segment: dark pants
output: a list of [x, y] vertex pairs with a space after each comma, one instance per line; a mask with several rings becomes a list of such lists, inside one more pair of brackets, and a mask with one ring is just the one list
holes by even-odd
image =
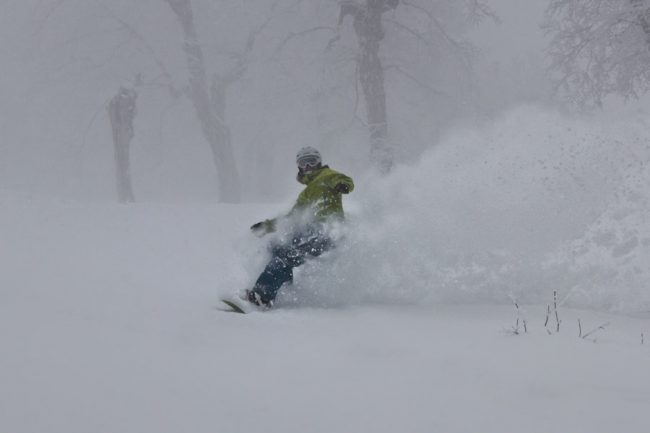
[[321, 231], [317, 230], [307, 230], [300, 234], [294, 235], [290, 243], [271, 245], [271, 252], [272, 256], [271, 259], [259, 277], [252, 291], [262, 304], [270, 304], [275, 298], [279, 290], [284, 283], [293, 281], [293, 268], [302, 265], [308, 256], [317, 257], [332, 247], [332, 240]]

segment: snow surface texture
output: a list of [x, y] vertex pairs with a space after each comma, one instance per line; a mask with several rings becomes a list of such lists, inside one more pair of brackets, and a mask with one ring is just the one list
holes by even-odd
[[[357, 178], [357, 190], [345, 200], [350, 219], [336, 250], [298, 270], [294, 287], [282, 290], [277, 310], [243, 316], [215, 311], [219, 298], [250, 286], [265, 263], [267, 238], [259, 240], [248, 233], [248, 226], [291, 205], [238, 205], [86, 204], [0, 192], [0, 343], [0, 431], [13, 433], [266, 432], [468, 432], [647, 432], [650, 428], [647, 406], [650, 399], [650, 333], [648, 267], [648, 127], [641, 123], [612, 121], [603, 127], [530, 108], [518, 109], [484, 130], [453, 134], [416, 165], [398, 168], [388, 179]], [[561, 331], [557, 334], [553, 316], [545, 329], [546, 306], [556, 289], [560, 296]], [[578, 318], [585, 334], [605, 323], [609, 325], [584, 339], [578, 337]], [[511, 297], [520, 301], [519, 314], [511, 304]]]
[[[366, 306], [331, 308], [289, 307], [244, 316], [216, 311], [217, 287], [226, 291], [250, 276], [232, 247], [244, 237], [242, 231], [232, 229], [270, 207], [246, 206], [83, 205], [4, 197], [0, 219], [3, 229], [3, 271], [0, 275], [0, 431], [13, 433], [268, 432], [444, 432], [565, 431], [574, 433], [645, 432], [650, 424], [646, 409], [650, 396], [650, 343], [640, 344], [640, 333], [650, 331], [650, 320], [560, 308], [561, 332], [556, 335], [554, 317], [544, 329], [545, 306], [522, 306], [519, 316], [513, 306]], [[583, 334], [609, 321], [610, 325], [586, 339], [578, 338], [577, 318], [582, 319]], [[518, 316], [520, 336], [512, 334]]]

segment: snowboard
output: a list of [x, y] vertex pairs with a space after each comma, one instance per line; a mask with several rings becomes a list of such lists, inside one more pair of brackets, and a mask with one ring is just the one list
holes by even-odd
[[243, 314], [247, 313], [244, 308], [235, 301], [230, 299], [221, 299], [221, 302], [227, 306], [229, 308], [220, 308], [221, 311], [228, 312]]

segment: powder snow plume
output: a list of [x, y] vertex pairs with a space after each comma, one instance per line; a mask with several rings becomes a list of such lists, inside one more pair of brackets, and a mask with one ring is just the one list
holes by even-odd
[[621, 119], [575, 118], [528, 105], [510, 111], [485, 127], [458, 129], [425, 154], [417, 164], [397, 168], [389, 177], [358, 179], [356, 191], [347, 200], [349, 224], [335, 252], [298, 270], [299, 298], [289, 291], [281, 299], [325, 305], [343, 303], [505, 303], [514, 298], [523, 302], [548, 303], [557, 289], [561, 300], [571, 306], [630, 312], [650, 310], [650, 288], [647, 284], [650, 259], [649, 188], [650, 130], [641, 117]]

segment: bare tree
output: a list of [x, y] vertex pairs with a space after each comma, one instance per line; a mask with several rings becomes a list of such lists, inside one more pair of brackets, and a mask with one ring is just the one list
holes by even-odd
[[[67, 13], [76, 16], [81, 15], [80, 7], [84, 7], [83, 12], [92, 15], [92, 19], [80, 21], [78, 28], [72, 26], [65, 36], [68, 41], [83, 41], [86, 55], [80, 56], [73, 53], [69, 56], [71, 64], [85, 62], [83, 66], [85, 72], [90, 74], [97, 70], [107, 71], [121, 81], [124, 70], [143, 71], [143, 88], [169, 91], [173, 104], [186, 95], [193, 105], [201, 132], [209, 145], [219, 184], [219, 200], [226, 202], [240, 201], [240, 180], [232, 146], [230, 129], [225, 119], [227, 90], [242, 78], [248, 69], [255, 40], [268, 21], [251, 31], [243, 49], [223, 59], [222, 73], [210, 74], [207, 70], [203, 49], [197, 33], [194, 14], [191, 0], [163, 0], [156, 5], [170, 8], [176, 21], [180, 24], [183, 41], [183, 55], [181, 59], [187, 66], [189, 79], [184, 83], [178, 83], [167, 64], [169, 57], [159, 56], [156, 46], [165, 34], [148, 34], [130, 19], [128, 13], [144, 6], [135, 3], [99, 0], [76, 3], [70, 0], [48, 0], [42, 5], [43, 17], [38, 24], [40, 32], [47, 22], [54, 19], [54, 15], [58, 10], [61, 19]], [[92, 48], [99, 43], [112, 48], [105, 52]], [[215, 39], [216, 30], [208, 36]]]
[[230, 128], [226, 122], [227, 92], [230, 87], [241, 79], [249, 68], [251, 60], [251, 56], [257, 37], [270, 21], [270, 17], [260, 26], [252, 30], [249, 34], [245, 44], [244, 49], [240, 52], [232, 53], [231, 56], [235, 61], [224, 74], [213, 73], [210, 91], [211, 103], [218, 119], [220, 119], [225, 135], [225, 144], [228, 148], [232, 148]]
[[184, 50], [189, 73], [189, 96], [196, 111], [203, 134], [210, 146], [218, 175], [221, 201], [228, 202], [238, 202], [241, 196], [239, 175], [236, 166], [228, 127], [223, 116], [225, 111], [224, 98], [224, 80], [214, 79], [212, 88], [215, 98], [211, 99], [203, 52], [196, 31], [192, 7], [190, 0], [166, 0], [180, 23], [184, 37]]
[[111, 100], [108, 106], [108, 112], [111, 125], [114, 148], [117, 188], [118, 198], [120, 202], [134, 202], [135, 200], [131, 183], [130, 162], [130, 144], [134, 136], [134, 128], [133, 124], [136, 113], [136, 102], [138, 94], [134, 88], [129, 88], [121, 86], [116, 94]]
[[384, 173], [389, 172], [393, 162], [392, 151], [387, 142], [388, 128], [386, 109], [386, 98], [384, 78], [384, 70], [379, 55], [380, 42], [384, 36], [382, 20], [382, 15], [389, 10], [397, 6], [398, 0], [368, 0], [364, 3], [358, 3], [352, 0], [342, 1], [339, 19], [340, 26], [347, 15], [351, 15], [359, 46], [358, 73], [366, 104], [368, 124], [370, 134], [371, 162]]
[[551, 68], [557, 91], [581, 107], [600, 106], [607, 95], [618, 95], [626, 98], [636, 98], [650, 89], [650, 0], [551, 0], [546, 12], [546, 17], [543, 27], [547, 34], [551, 36], [548, 51], [551, 61]]
[[[408, 36], [416, 44], [423, 46], [431, 62], [440, 64], [444, 58], [455, 57], [459, 67], [467, 73], [471, 67], [473, 48], [470, 44], [453, 36], [461, 33], [462, 29], [488, 16], [496, 19], [495, 15], [479, 0], [464, 0], [453, 5], [441, 4], [445, 2], [410, 0], [340, 0], [339, 27], [343, 24], [347, 16], [351, 16], [358, 45], [357, 67], [359, 80], [365, 101], [370, 138], [371, 160], [380, 171], [385, 173], [389, 171], [393, 163], [394, 155], [394, 146], [389, 142], [385, 74], [389, 70], [394, 71], [419, 87], [428, 94], [438, 97], [444, 94], [426, 77], [420, 78], [414, 73], [409, 72], [406, 64], [394, 62], [384, 64], [380, 52], [382, 40], [385, 36], [385, 25], [389, 25], [398, 32]], [[458, 22], [455, 30], [449, 30], [443, 21], [450, 10], [455, 10], [457, 15], [463, 16]], [[389, 12], [401, 7], [413, 15], [404, 14], [404, 22]], [[427, 22], [423, 27], [417, 21]]]

